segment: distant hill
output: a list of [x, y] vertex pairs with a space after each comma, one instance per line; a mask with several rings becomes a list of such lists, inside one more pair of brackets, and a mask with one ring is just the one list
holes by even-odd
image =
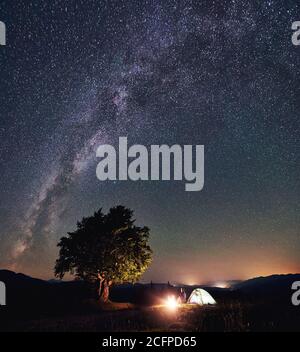
[[283, 275], [273, 275], [265, 277], [259, 277], [247, 280], [234, 285], [234, 289], [244, 293], [250, 298], [257, 300], [258, 299], [275, 302], [290, 303], [291, 296], [293, 291], [291, 289], [292, 283], [295, 281], [300, 281], [300, 274], [287, 274]]
[[300, 274], [283, 274], [279, 275], [274, 275], [263, 277], [258, 277], [237, 283], [237, 284], [233, 285], [234, 288], [239, 289], [250, 291], [251, 290], [260, 290], [265, 289], [268, 287], [269, 289], [273, 289], [275, 287], [282, 287], [280, 286], [290, 287], [293, 282], [296, 281], [300, 281]]
[[24, 274], [20, 273], [16, 273], [8, 270], [0, 270], [0, 281], [1, 281], [5, 282], [6, 286], [12, 286], [10, 285], [21, 287], [35, 285], [46, 285], [47, 283], [46, 281], [39, 279], [33, 278]]
[[55, 284], [43, 280], [30, 277], [21, 273], [17, 273], [7, 270], [0, 270], [0, 281], [4, 282], [6, 286], [7, 305], [4, 307], [11, 312], [19, 315], [24, 314], [27, 316], [34, 316], [37, 314], [54, 314], [57, 312], [71, 310], [76, 306], [78, 306], [84, 298], [89, 297], [90, 292], [85, 283], [77, 281], [66, 282], [62, 282]]

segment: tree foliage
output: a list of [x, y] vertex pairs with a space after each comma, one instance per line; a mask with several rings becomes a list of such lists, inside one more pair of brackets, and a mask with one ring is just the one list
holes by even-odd
[[149, 229], [146, 227], [141, 227], [135, 226], [135, 221], [133, 218], [133, 211], [122, 206], [118, 206], [110, 209], [107, 214], [103, 214], [102, 209], [94, 213], [94, 215], [83, 219], [77, 223], [77, 229], [73, 232], [69, 232], [66, 237], [62, 237], [57, 245], [60, 249], [59, 254], [55, 267], [55, 276], [62, 278], [68, 272], [79, 278], [89, 281], [94, 281], [97, 277], [99, 272], [103, 273], [108, 279], [118, 283], [127, 282], [136, 282], [148, 267], [152, 259], [152, 251], [148, 243], [149, 235]]

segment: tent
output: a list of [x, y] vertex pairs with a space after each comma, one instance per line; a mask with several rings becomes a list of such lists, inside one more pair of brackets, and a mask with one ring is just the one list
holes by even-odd
[[193, 290], [188, 300], [188, 303], [191, 304], [205, 305], [208, 304], [216, 304], [216, 302], [212, 296], [206, 291], [204, 289], [198, 288]]

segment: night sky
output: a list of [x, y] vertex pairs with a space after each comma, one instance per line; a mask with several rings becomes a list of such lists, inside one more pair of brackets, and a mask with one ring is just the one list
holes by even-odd
[[[0, 193], [0, 267], [43, 278], [53, 278], [53, 266], [58, 253], [56, 245], [60, 237], [75, 229], [76, 221], [102, 207], [105, 212], [112, 206], [122, 204], [134, 209], [137, 224], [150, 226], [154, 261], [142, 280], [197, 283], [300, 271], [299, 202], [299, 187], [300, 47], [293, 46], [291, 24], [300, 19], [300, 5], [295, 1], [167, 1], [87, 1], [0, 1], [0, 18], [7, 26], [7, 46], [0, 46], [0, 154], [1, 170]], [[116, 145], [120, 136], [128, 136], [128, 144], [203, 144], [205, 148], [205, 185], [201, 192], [185, 192], [183, 182], [149, 181], [99, 181], [96, 176], [97, 159], [94, 151], [101, 143]]]

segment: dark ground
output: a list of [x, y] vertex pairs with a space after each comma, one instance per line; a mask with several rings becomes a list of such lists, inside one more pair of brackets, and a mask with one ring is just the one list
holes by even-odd
[[[80, 282], [54, 283], [33, 279], [21, 274], [17, 274], [7, 271], [0, 271], [0, 281], [6, 282], [7, 290], [7, 306], [0, 306], [0, 330], [5, 331], [300, 331], [300, 306], [292, 306], [291, 301], [291, 284], [295, 281], [300, 281], [300, 275], [281, 275], [253, 279], [237, 284], [233, 289], [205, 288], [210, 292], [217, 302], [217, 306], [205, 306], [183, 305], [174, 311], [170, 310], [163, 305], [161, 299], [171, 293], [176, 293], [179, 289], [165, 285], [125, 285], [113, 287], [111, 294], [112, 303], [105, 305], [101, 304], [95, 300], [95, 288]], [[185, 287], [188, 295], [195, 287]]]

